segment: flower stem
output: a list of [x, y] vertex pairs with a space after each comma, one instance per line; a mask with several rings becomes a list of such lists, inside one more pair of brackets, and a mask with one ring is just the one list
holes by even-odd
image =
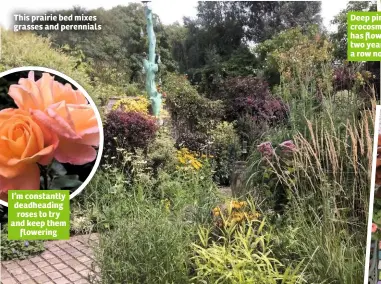
[[40, 170], [41, 174], [41, 175], [43, 178], [43, 188], [41, 189], [47, 190], [48, 188], [48, 171], [46, 166], [39, 165]]

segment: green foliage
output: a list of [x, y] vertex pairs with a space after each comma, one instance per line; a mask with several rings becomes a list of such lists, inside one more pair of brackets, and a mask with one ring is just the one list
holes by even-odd
[[64, 54], [62, 50], [52, 48], [50, 40], [42, 38], [30, 33], [14, 33], [11, 31], [2, 31], [2, 55], [0, 59], [0, 72], [13, 68], [23, 66], [41, 66], [51, 68], [63, 73], [77, 82], [84, 88], [95, 101], [97, 103], [98, 94], [102, 92], [102, 90], [91, 85], [91, 81], [85, 66], [77, 66], [77, 59], [71, 56]]
[[127, 192], [128, 181], [119, 168], [111, 168], [106, 171], [99, 169], [84, 191], [78, 197], [73, 200], [71, 219], [71, 228], [73, 232], [80, 233], [87, 233], [101, 231], [112, 228], [117, 221], [124, 217], [124, 213], [121, 209], [126, 199], [131, 196], [131, 192]]
[[[278, 127], [266, 132], [262, 141], [266, 139], [274, 145], [284, 140], [293, 140], [297, 150], [286, 161], [278, 154], [271, 159], [263, 159], [256, 153], [252, 154], [248, 171], [247, 190], [262, 204], [271, 208], [282, 199], [288, 204], [275, 213], [271, 209], [267, 214], [275, 227], [274, 236], [278, 241], [274, 250], [277, 258], [284, 263], [293, 263], [305, 259], [304, 276], [307, 283], [358, 283], [363, 281], [364, 248], [366, 241], [366, 217], [368, 210], [370, 166], [372, 150], [371, 140], [373, 111], [364, 111], [366, 105], [373, 110], [372, 92], [365, 100], [351, 77], [338, 76], [350, 71], [353, 66], [339, 65], [345, 72], [333, 74], [332, 64], [333, 58], [330, 43], [315, 28], [303, 33], [298, 28], [283, 32], [258, 46], [256, 51], [263, 52], [263, 57], [269, 59], [264, 67], [268, 70], [280, 73], [280, 84], [274, 91], [288, 101], [290, 109], [288, 127]], [[338, 92], [333, 79], [343, 83], [345, 91]]]
[[163, 83], [163, 90], [167, 93], [166, 104], [168, 106], [173, 122], [177, 128], [181, 127], [185, 130], [194, 131], [200, 131], [205, 132], [213, 128], [223, 115], [223, 107], [221, 101], [212, 101], [200, 95], [195, 88], [189, 83], [185, 77], [173, 74], [168, 74]]
[[172, 173], [161, 170], [157, 179], [147, 170], [146, 165], [142, 157], [133, 157], [134, 162], [140, 166], [135, 165], [135, 174], [132, 180], [122, 174], [118, 169], [110, 168], [106, 172], [98, 171], [86, 190], [79, 198], [75, 199], [72, 208], [72, 229], [76, 232], [85, 232], [98, 231], [100, 240], [99, 245], [96, 250], [96, 261], [101, 270], [101, 283], [122, 283], [126, 281], [130, 283], [188, 283], [190, 270], [189, 263], [190, 245], [194, 235], [196, 224], [204, 223], [210, 220], [210, 209], [217, 201], [216, 188], [212, 180], [210, 168], [205, 166], [203, 171], [194, 171], [178, 170]]
[[[279, 83], [286, 84], [295, 83], [288, 88], [281, 91], [283, 100], [290, 97], [305, 96], [306, 92], [316, 93], [320, 90], [329, 91], [325, 83], [323, 75], [329, 75], [324, 68], [328, 68], [326, 63], [331, 63], [332, 56], [331, 53], [331, 45], [327, 40], [325, 35], [320, 32], [317, 26], [310, 26], [307, 30], [303, 30], [299, 27], [283, 31], [274, 37], [259, 44], [254, 50], [258, 55], [263, 63], [262, 67], [266, 76], [270, 79], [270, 83]], [[278, 76], [280, 73], [280, 77], [279, 82], [271, 80]], [[331, 83], [332, 73], [328, 78]], [[286, 93], [289, 89], [290, 94]]]
[[[100, 241], [96, 251], [96, 261], [100, 269], [100, 283], [343, 283], [353, 284], [362, 282], [369, 190], [372, 114], [362, 110], [364, 105], [358, 89], [350, 87], [339, 93], [332, 83], [332, 47], [319, 26], [321, 2], [244, 2], [199, 2], [197, 20], [184, 19], [184, 25], [163, 26], [155, 14], [154, 20], [158, 51], [162, 60], [159, 71], [164, 83], [160, 90], [167, 94], [166, 102], [172, 117], [173, 131], [163, 127], [155, 134], [155, 122], [146, 123], [141, 115], [118, 116], [104, 131], [110, 160], [96, 174], [84, 192], [72, 202], [71, 227], [73, 233], [98, 232]], [[54, 13], [96, 15], [103, 28], [101, 32], [42, 32], [47, 39], [24, 33], [3, 32], [3, 46], [0, 70], [23, 65], [47, 66], [62, 72], [76, 80], [104, 106], [111, 97], [146, 95], [143, 89], [142, 61], [147, 48], [146, 38], [139, 35], [146, 25], [142, 4], [131, 4], [107, 10], [101, 9], [88, 11], [78, 8]], [[233, 210], [223, 222], [230, 225], [224, 228], [209, 225], [217, 223], [212, 208], [221, 202], [215, 182], [227, 184], [240, 147], [237, 131], [241, 137], [253, 144], [265, 138], [275, 145], [283, 141], [293, 139], [297, 150], [284, 158], [278, 151], [271, 160], [255, 151], [249, 159], [247, 190], [266, 209], [264, 221], [252, 212]], [[172, 134], [178, 144], [208, 155], [188, 159], [184, 164], [179, 163]], [[19, 257], [26, 255], [23, 242], [1, 241], [12, 249], [1, 249], [9, 257], [15, 248]], [[345, 17], [340, 14], [339, 34], [333, 35], [338, 53], [344, 45]], [[4, 86], [0, 83], [0, 105], [8, 106]], [[288, 107], [266, 95], [275, 94], [288, 103]], [[122, 165], [112, 166], [113, 156], [121, 159]], [[172, 73], [178, 68], [192, 79]], [[276, 119], [276, 108], [283, 110], [281, 119]], [[33, 252], [39, 249], [37, 244], [26, 247]], [[54, 182], [62, 185], [61, 173]], [[274, 87], [271, 93], [264, 78]], [[128, 142], [132, 148], [116, 142]], [[258, 117], [264, 118], [265, 123], [258, 123]], [[256, 43], [256, 48], [249, 49], [252, 42]], [[226, 83], [225, 90], [217, 92]], [[220, 122], [225, 119], [236, 123]]]
[[194, 244], [195, 255], [192, 259], [195, 264], [196, 276], [192, 279], [200, 283], [229, 283], [233, 284], [238, 283], [274, 283], [302, 283], [302, 279], [298, 274], [298, 267], [294, 269], [290, 267], [286, 267], [276, 259], [272, 247], [271, 234], [264, 220], [262, 221], [252, 221], [247, 226], [242, 226], [235, 230], [226, 233], [226, 235], [220, 237], [218, 242], [213, 241], [209, 243], [209, 230], [201, 227], [198, 233], [200, 238], [201, 245]]
[[16, 259], [25, 259], [29, 257], [40, 253], [44, 251], [45, 249], [43, 241], [26, 241], [8, 240], [8, 234], [7, 225], [3, 225], [1, 232], [1, 241], [0, 245], [1, 255], [1, 261]]
[[205, 223], [210, 219], [210, 209], [219, 199], [216, 186], [213, 182], [210, 165], [204, 163], [202, 168], [197, 171], [191, 170], [184, 168], [179, 168], [177, 171], [170, 175], [164, 172], [162, 172], [158, 178], [157, 190], [163, 199], [169, 200], [175, 213], [182, 215], [185, 220], [190, 224]]
[[[50, 12], [54, 14], [68, 15], [72, 14], [77, 15], [88, 15], [97, 17], [96, 23], [102, 26], [102, 29], [98, 31], [83, 31], [79, 33], [76, 31], [42, 31], [38, 33], [44, 36], [49, 36], [55, 45], [60, 47], [65, 45], [71, 49], [75, 48], [82, 51], [85, 57], [84, 61], [90, 64], [91, 68], [90, 73], [93, 77], [98, 77], [102, 83], [117, 86], [124, 87], [126, 83], [137, 83], [143, 86], [144, 82], [144, 78], [142, 72], [142, 64], [145, 52], [147, 52], [147, 42], [146, 35], [140, 36], [141, 31], [145, 32], [146, 23], [143, 4], [138, 3], [131, 3], [126, 6], [117, 6], [107, 10], [102, 8], [91, 10], [86, 10], [80, 7], [74, 7], [73, 9]], [[161, 58], [160, 73], [164, 73], [168, 71], [175, 71], [175, 64], [171, 57], [170, 45], [163, 27], [158, 16], [154, 14], [154, 26], [157, 42], [157, 51]], [[73, 21], [66, 24], [83, 24], [83, 22], [77, 22]], [[55, 24], [55, 22], [44, 22], [44, 24]]]
[[376, 197], [379, 192], [379, 188], [376, 188], [375, 193], [373, 208], [373, 214], [372, 219], [373, 225], [376, 225], [376, 229], [378, 230], [374, 231], [372, 229], [372, 240], [379, 240], [381, 237], [381, 232], [379, 228], [381, 227], [381, 199]]
[[[277, 160], [268, 164], [268, 170], [277, 185], [287, 189], [289, 204], [283, 217], [274, 217], [274, 221], [277, 225], [280, 246], [276, 251], [278, 257], [284, 261], [292, 262], [296, 259], [310, 259], [309, 264], [305, 267], [304, 274], [308, 283], [320, 283], [324, 281], [342, 283], [358, 283], [363, 280], [364, 246], [366, 242], [366, 236], [367, 226], [365, 221], [369, 206], [368, 202], [372, 148], [371, 132], [374, 113], [363, 111], [359, 120], [356, 116], [347, 120], [346, 124], [333, 124], [335, 113], [326, 113], [313, 122], [308, 120], [306, 124], [306, 134], [297, 133], [293, 137], [296, 146], [296, 150], [287, 168], [282, 168]], [[249, 186], [256, 192], [260, 189], [265, 188], [269, 181], [257, 182]], [[252, 178], [259, 173], [258, 168], [253, 166], [257, 161], [253, 155], [252, 166], [249, 170]]]
[[124, 203], [125, 208], [124, 211], [128, 214], [128, 218], [123, 218], [115, 223], [116, 229], [107, 231], [100, 235], [98, 248], [96, 254], [98, 260], [98, 264], [102, 272], [101, 277], [101, 283], [138, 283], [187, 283], [187, 257], [186, 253], [189, 242], [187, 235], [186, 227], [178, 221], [169, 219], [161, 206], [144, 202], [140, 204], [131, 200]]
[[270, 38], [281, 31], [295, 27], [300, 27], [304, 30], [311, 24], [321, 25], [320, 11], [321, 7], [321, 2], [271, 1], [200, 1], [197, 8], [198, 12], [196, 19], [192, 20], [188, 18], [184, 18], [184, 27], [170, 26], [169, 30], [172, 46], [172, 55], [178, 63], [181, 72], [188, 74], [194, 84], [198, 84], [201, 91], [209, 94], [226, 76], [244, 76], [257, 74], [259, 61], [249, 50], [250, 42], [258, 43]]
[[240, 154], [240, 141], [239, 137], [236, 132], [233, 123], [225, 122], [225, 121], [218, 124], [210, 133], [212, 143], [211, 150], [214, 157], [213, 159], [215, 168], [214, 179], [220, 184], [228, 185], [230, 181], [230, 177], [233, 169], [234, 162], [239, 158]]
[[258, 42], [266, 40], [284, 30], [299, 27], [304, 30], [307, 30], [310, 25], [314, 25], [321, 26], [322, 22], [322, 19], [320, 15], [321, 11], [321, 2], [299, 1], [278, 1], [268, 2], [262, 1], [264, 2], [250, 2], [246, 3], [250, 12], [249, 25], [252, 29], [247, 31], [254, 41]]
[[174, 147], [175, 143], [174, 139], [171, 136], [168, 129], [162, 126], [158, 131], [155, 138], [152, 143], [148, 147], [147, 156], [148, 160], [152, 163], [152, 168], [156, 173], [159, 169], [162, 170], [171, 171], [171, 169], [174, 169], [176, 162], [176, 148]]

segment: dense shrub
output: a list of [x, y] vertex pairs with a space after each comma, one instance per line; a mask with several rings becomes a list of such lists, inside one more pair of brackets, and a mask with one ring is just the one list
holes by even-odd
[[187, 148], [193, 151], [200, 153], [207, 151], [209, 143], [209, 139], [208, 135], [204, 132], [198, 131], [191, 132], [189, 131], [185, 131], [187, 132], [182, 132], [178, 133], [178, 136], [176, 140], [176, 146], [179, 148], [183, 148], [181, 147]]
[[235, 123], [235, 128], [238, 134], [242, 141], [247, 141], [248, 145], [255, 145], [260, 139], [262, 135], [268, 131], [270, 127], [267, 122], [260, 119], [256, 117], [254, 117], [249, 114], [244, 114], [239, 116]]
[[356, 78], [356, 73], [348, 66], [338, 66], [334, 68], [333, 73], [333, 83], [335, 87], [335, 91], [347, 90], [351, 90], [353, 86], [354, 82]]
[[154, 140], [148, 146], [148, 153], [147, 157], [151, 164], [150, 165], [156, 174], [159, 169], [170, 171], [173, 169], [176, 162], [176, 152], [175, 143], [174, 139], [170, 136], [169, 130], [164, 127], [161, 127], [158, 132]]
[[111, 111], [107, 116], [104, 128], [104, 134], [105, 144], [104, 155], [105, 159], [111, 163], [114, 161], [118, 163], [121, 162], [121, 153], [119, 149], [134, 153], [138, 149], [146, 150], [150, 142], [154, 139], [157, 128], [156, 121], [152, 118], [136, 112]]
[[170, 112], [174, 124], [180, 132], [184, 132], [185, 130], [194, 131], [200, 131], [205, 132], [213, 128], [216, 123], [223, 117], [223, 106], [221, 101], [213, 101], [206, 98], [199, 94], [194, 86], [190, 84], [186, 77], [173, 74], [167, 74], [163, 83], [163, 90], [167, 93], [166, 104]]
[[[224, 101], [226, 112], [226, 117], [228, 121], [238, 121], [237, 125], [237, 129], [241, 138], [252, 143], [261, 135], [263, 130], [268, 126], [273, 126], [282, 122], [286, 121], [288, 113], [288, 106], [279, 98], [271, 94], [268, 84], [262, 79], [255, 77], [235, 77], [226, 79], [214, 96], [220, 98]], [[260, 128], [260, 132], [255, 130]]]
[[325, 36], [320, 30], [318, 26], [314, 25], [305, 30], [299, 27], [289, 29], [281, 32], [270, 39], [259, 44], [255, 49], [263, 63], [262, 67], [267, 77], [271, 79], [277, 77], [280, 83], [286, 83], [290, 85], [290, 89], [281, 91], [282, 98], [288, 101], [293, 98], [302, 98], [308, 94], [314, 96], [319, 91], [324, 90], [325, 93], [331, 93], [330, 87], [332, 76], [327, 70], [331, 68], [332, 52], [332, 46]]
[[335, 92], [344, 90], [353, 91], [363, 96], [368, 97], [372, 95], [372, 89], [375, 84], [377, 80], [377, 74], [372, 74], [372, 72], [366, 70], [364, 64], [359, 64], [353, 63], [351, 64], [346, 64], [340, 65], [335, 67], [333, 71], [333, 85]]
[[216, 182], [222, 185], [228, 185], [230, 181], [230, 177], [232, 172], [235, 161], [240, 158], [240, 140], [234, 128], [234, 123], [222, 122], [217, 125], [217, 127], [210, 132], [212, 144], [211, 147], [211, 154], [215, 157], [213, 158], [214, 164], [214, 178]]
[[287, 106], [283, 103], [281, 99], [274, 97], [271, 93], [267, 82], [260, 78], [248, 76], [250, 77], [236, 77], [227, 79], [221, 87], [215, 96], [223, 99], [225, 103], [227, 119], [231, 121], [236, 120], [241, 114], [248, 114], [257, 119], [265, 121], [271, 124], [284, 120], [287, 114]]

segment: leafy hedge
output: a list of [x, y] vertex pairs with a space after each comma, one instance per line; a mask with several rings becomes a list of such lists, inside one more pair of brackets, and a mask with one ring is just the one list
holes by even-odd
[[174, 74], [168, 74], [163, 83], [163, 90], [167, 93], [166, 104], [169, 109], [173, 121], [179, 128], [180, 124], [184, 128], [190, 131], [200, 131], [204, 132], [213, 128], [223, 115], [223, 106], [222, 102], [218, 100], [216, 101], [211, 100], [199, 94], [194, 86], [191, 85], [185, 76], [181, 76]]
[[83, 64], [78, 64], [78, 60], [74, 57], [66, 55], [62, 50], [52, 48], [51, 43], [48, 39], [37, 36], [31, 33], [15, 33], [11, 31], [2, 31], [2, 46], [0, 62], [0, 73], [13, 68], [28, 66], [36, 66], [50, 68], [58, 71], [68, 76], [80, 84], [88, 93], [94, 99], [95, 103], [99, 103], [97, 98], [101, 96], [103, 92], [101, 87], [92, 85], [91, 79], [87, 73], [88, 66]]

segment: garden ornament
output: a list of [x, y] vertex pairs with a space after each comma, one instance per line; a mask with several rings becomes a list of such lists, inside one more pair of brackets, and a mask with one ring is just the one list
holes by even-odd
[[162, 95], [158, 91], [156, 87], [155, 80], [155, 75], [158, 71], [158, 65], [160, 62], [160, 57], [155, 53], [156, 39], [153, 28], [152, 8], [148, 5], [147, 1], [143, 1], [145, 8], [145, 12], [147, 23], [147, 32], [149, 43], [149, 50], [148, 59], [146, 58], [144, 59], [143, 64], [145, 72], [146, 78], [146, 90], [149, 96], [151, 102], [153, 115], [159, 118], [161, 107], [162, 99]]

